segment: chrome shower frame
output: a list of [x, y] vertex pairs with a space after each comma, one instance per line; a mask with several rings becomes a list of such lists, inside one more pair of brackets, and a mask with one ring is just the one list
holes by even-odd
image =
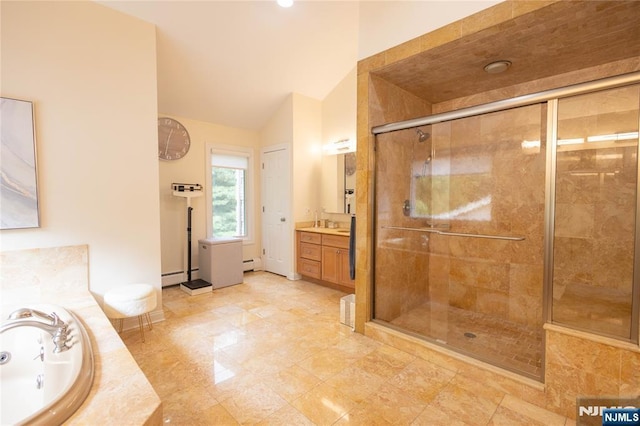
[[[558, 100], [577, 95], [640, 83], [640, 71], [539, 92], [457, 110], [373, 127], [371, 131], [374, 137], [381, 134], [485, 114], [528, 105], [547, 103], [547, 149], [545, 183], [545, 199], [544, 272], [542, 317], [546, 323], [553, 323], [552, 312], [553, 248], [555, 200]], [[640, 338], [640, 167], [638, 167], [636, 187], [636, 213], [634, 268], [632, 288], [632, 304], [630, 334], [628, 341], [638, 346]], [[371, 313], [375, 312], [375, 283], [374, 281], [371, 296]], [[374, 231], [373, 246], [375, 248], [377, 236]], [[375, 189], [377, 175], [374, 173], [373, 184]], [[574, 328], [564, 324], [556, 324], [561, 327]], [[375, 209], [376, 198], [374, 190], [373, 204]], [[638, 158], [640, 160], [640, 144], [638, 144]], [[544, 377], [544, 350], [543, 353], [543, 372], [542, 381]], [[587, 331], [592, 334], [601, 335], [595, 331]], [[416, 129], [420, 138], [422, 130]], [[432, 144], [431, 157], [435, 155]], [[372, 261], [375, 266], [375, 252]], [[374, 213], [374, 230], [376, 218]]]

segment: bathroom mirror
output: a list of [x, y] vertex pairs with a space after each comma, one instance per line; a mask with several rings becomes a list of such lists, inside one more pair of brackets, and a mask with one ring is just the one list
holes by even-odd
[[356, 161], [355, 152], [350, 152], [339, 154], [325, 154], [322, 158], [322, 177], [321, 181], [322, 207], [323, 211], [327, 213], [343, 213], [350, 214], [355, 213], [355, 179]]

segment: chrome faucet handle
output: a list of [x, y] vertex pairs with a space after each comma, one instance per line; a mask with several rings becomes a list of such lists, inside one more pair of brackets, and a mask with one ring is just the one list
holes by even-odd
[[67, 325], [63, 323], [52, 336], [53, 342], [55, 346], [53, 353], [59, 353], [67, 350], [72, 347], [66, 344], [71, 340], [68, 337], [68, 329]]
[[58, 325], [61, 323], [63, 323], [55, 313], [49, 314], [37, 310], [26, 308], [21, 308], [11, 313], [8, 318], [10, 320], [30, 318], [39, 318], [44, 320], [50, 322], [51, 325]]
[[[8, 318], [8, 322], [3, 324], [0, 329], [0, 333], [5, 331], [22, 325], [27, 326], [33, 326], [38, 327], [48, 332], [52, 337], [55, 347], [53, 353], [59, 353], [71, 348], [67, 343], [69, 341], [68, 330], [68, 325], [54, 312], [48, 314], [34, 309], [23, 308], [15, 311], [10, 314]], [[33, 320], [38, 318], [38, 322]]]

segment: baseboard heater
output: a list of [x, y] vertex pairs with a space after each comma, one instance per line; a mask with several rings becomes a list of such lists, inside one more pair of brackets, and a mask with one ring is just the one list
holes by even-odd
[[[182, 283], [184, 280], [184, 271], [173, 271], [175, 272], [166, 273], [162, 274], [162, 287], [166, 287], [176, 285]], [[243, 272], [256, 271], [262, 270], [262, 258], [254, 258], [252, 259], [243, 261]], [[195, 275], [195, 278], [199, 278], [199, 269], [192, 269], [192, 271]]]
[[252, 258], [254, 259], [244, 260], [243, 263], [243, 272], [254, 271], [262, 270], [262, 265], [261, 258]]

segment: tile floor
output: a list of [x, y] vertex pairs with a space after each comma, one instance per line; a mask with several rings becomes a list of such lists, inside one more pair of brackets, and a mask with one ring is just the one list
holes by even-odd
[[163, 302], [166, 321], [156, 323], [151, 331], [146, 332], [146, 343], [142, 343], [138, 330], [127, 331], [121, 336], [162, 400], [165, 424], [184, 425], [230, 425], [243, 424], [310, 425], [352, 424], [369, 425], [575, 425], [573, 421], [535, 406], [505, 393], [485, 382], [479, 382], [353, 332], [339, 322], [339, 301], [344, 293], [302, 281], [292, 281], [264, 272], [245, 273], [243, 284], [216, 290], [212, 293], [190, 296], [177, 287], [163, 288]]

